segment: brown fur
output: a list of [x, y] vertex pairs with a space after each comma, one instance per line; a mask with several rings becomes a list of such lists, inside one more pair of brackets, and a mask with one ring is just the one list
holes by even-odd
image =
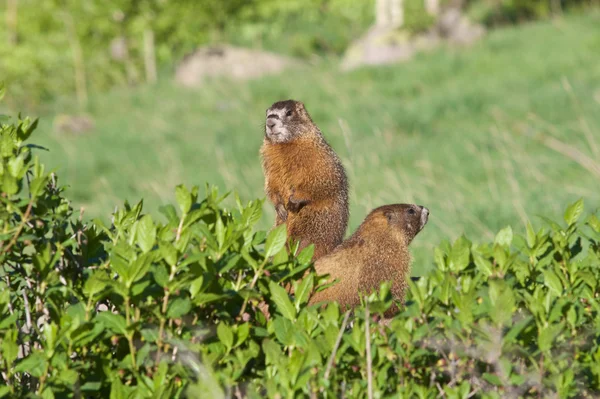
[[[379, 289], [382, 282], [391, 281], [391, 294], [395, 300], [403, 302], [410, 272], [411, 257], [408, 248], [411, 241], [424, 226], [427, 220], [429, 211], [425, 208], [416, 205], [396, 204], [379, 207], [370, 213], [354, 234], [332, 252], [315, 263], [316, 272], [320, 275], [330, 274], [329, 282], [339, 279], [334, 285], [312, 296], [309, 303], [337, 301], [344, 308], [352, 308], [360, 304], [360, 294], [368, 294]], [[385, 313], [385, 317], [392, 317], [399, 309], [394, 305]]]
[[[342, 242], [346, 231], [349, 214], [348, 207], [348, 187], [347, 178], [341, 162], [310, 117], [303, 104], [292, 100], [275, 103], [269, 110], [267, 117], [268, 123], [270, 110], [288, 110], [290, 116], [280, 122], [289, 134], [283, 142], [275, 142], [266, 133], [261, 149], [262, 163], [265, 176], [265, 189], [268, 199], [274, 204], [277, 214], [275, 225], [286, 222], [288, 237], [300, 242], [299, 251], [313, 242], [315, 249], [313, 260], [318, 259], [331, 251]], [[274, 116], [279, 123], [279, 116]]]

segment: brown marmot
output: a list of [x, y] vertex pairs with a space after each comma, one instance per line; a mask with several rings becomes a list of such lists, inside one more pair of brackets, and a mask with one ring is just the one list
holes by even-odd
[[[410, 272], [410, 255], [408, 247], [412, 240], [423, 228], [428, 220], [429, 210], [423, 206], [410, 204], [395, 204], [382, 206], [373, 210], [365, 219], [354, 234], [332, 252], [315, 263], [315, 269], [318, 275], [330, 274], [329, 283], [339, 278], [339, 281], [330, 287], [313, 295], [308, 303], [336, 301], [344, 308], [352, 308], [360, 304], [360, 295], [368, 294], [380, 288], [381, 282], [392, 281], [391, 294], [395, 300], [403, 302]], [[383, 316], [391, 317], [399, 310], [394, 304]]]
[[273, 204], [277, 214], [275, 224], [287, 223], [288, 238], [300, 243], [299, 251], [311, 243], [315, 245], [313, 260], [318, 259], [331, 251], [342, 242], [347, 228], [349, 213], [347, 177], [341, 161], [311, 118], [302, 102], [291, 100], [275, 102], [267, 111], [264, 141], [261, 149], [262, 163], [265, 176], [265, 189], [267, 197]]

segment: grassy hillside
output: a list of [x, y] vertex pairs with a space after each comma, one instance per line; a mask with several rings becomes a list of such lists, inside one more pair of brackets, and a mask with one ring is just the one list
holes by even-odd
[[[391, 202], [415, 202], [431, 208], [430, 224], [413, 243], [414, 275], [431, 266], [432, 247], [444, 238], [454, 239], [464, 232], [473, 239], [489, 238], [493, 231], [508, 224], [519, 226], [528, 219], [536, 226], [538, 213], [557, 217], [567, 204], [582, 196], [592, 207], [600, 204], [599, 178], [573, 160], [554, 151], [535, 138], [541, 134], [556, 138], [599, 162], [600, 152], [600, 15], [596, 14], [496, 31], [470, 49], [446, 49], [423, 55], [407, 64], [340, 73], [333, 64], [301, 69], [249, 83], [213, 82], [201, 90], [186, 90], [165, 81], [157, 86], [111, 93], [91, 99], [91, 112], [97, 127], [91, 132], [76, 136], [53, 133], [49, 117], [43, 119], [38, 141], [52, 150], [42, 156], [46, 163], [58, 167], [64, 182], [71, 186], [70, 196], [86, 209], [86, 215], [107, 218], [123, 197], [133, 201], [142, 197], [153, 205], [171, 201], [174, 184], [202, 184], [207, 181], [239, 192], [244, 200], [263, 196], [263, 177], [257, 153], [262, 140], [264, 111], [275, 100], [291, 98], [301, 99], [345, 163], [351, 182], [351, 229], [355, 228], [371, 208]], [[267, 205], [262, 227], [270, 227], [274, 214]], [[70, 104], [54, 104], [63, 113]]]

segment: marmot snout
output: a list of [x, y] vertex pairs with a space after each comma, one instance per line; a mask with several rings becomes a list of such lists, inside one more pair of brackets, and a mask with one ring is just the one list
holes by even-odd
[[275, 226], [286, 222], [288, 237], [300, 243], [299, 250], [311, 244], [315, 245], [313, 261], [330, 252], [342, 242], [347, 226], [349, 214], [347, 177], [341, 161], [326, 141], [301, 102], [292, 100], [275, 102], [266, 112], [265, 135], [261, 151], [265, 181], [265, 190], [268, 198], [274, 205], [276, 212]]
[[[391, 281], [391, 293], [395, 300], [403, 302], [410, 272], [410, 254], [407, 248], [414, 238], [424, 227], [428, 220], [429, 210], [423, 206], [411, 204], [394, 204], [376, 208], [366, 217], [355, 233], [332, 252], [315, 263], [315, 269], [319, 275], [330, 274], [330, 281], [338, 279], [336, 284], [312, 296], [310, 303], [337, 301], [344, 308], [352, 308], [360, 304], [360, 296], [378, 290], [383, 281]], [[399, 309], [394, 305], [384, 315], [391, 318]]]

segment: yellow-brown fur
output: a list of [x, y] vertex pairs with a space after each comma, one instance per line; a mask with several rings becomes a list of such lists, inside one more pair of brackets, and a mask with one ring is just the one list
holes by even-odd
[[[300, 242], [300, 250], [312, 243], [315, 247], [313, 261], [330, 252], [342, 242], [346, 230], [349, 213], [348, 208], [348, 185], [346, 175], [340, 160], [324, 138], [321, 132], [311, 119], [303, 104], [292, 100], [276, 102], [267, 112], [267, 122], [265, 138], [261, 149], [262, 163], [265, 176], [265, 189], [268, 199], [274, 204], [277, 214], [275, 225], [287, 222], [288, 238]], [[269, 120], [278, 123], [278, 128], [285, 134], [270, 137]]]
[[[315, 263], [316, 272], [320, 275], [330, 274], [329, 281], [340, 280], [332, 286], [312, 296], [309, 303], [337, 301], [344, 308], [352, 308], [360, 304], [360, 295], [368, 294], [380, 288], [382, 282], [391, 281], [391, 294], [395, 300], [403, 302], [410, 272], [411, 257], [407, 247], [427, 221], [429, 211], [421, 206], [405, 204], [397, 204], [383, 206], [372, 211], [353, 235], [345, 241], [331, 253]], [[386, 312], [385, 316], [390, 317], [398, 311], [395, 305]]]

